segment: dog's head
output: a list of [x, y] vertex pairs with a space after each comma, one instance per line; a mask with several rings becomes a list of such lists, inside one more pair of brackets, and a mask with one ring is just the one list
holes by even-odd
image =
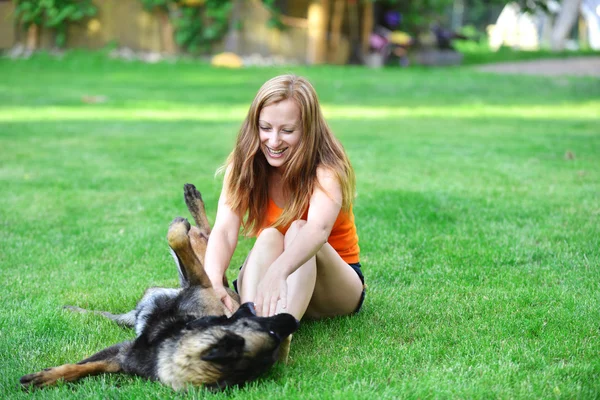
[[258, 317], [251, 303], [245, 303], [229, 318], [222, 316], [213, 316], [200, 318], [188, 323], [178, 349], [172, 357], [181, 361], [173, 361], [178, 364], [177, 370], [187, 370], [181, 378], [188, 384], [201, 384], [214, 388], [221, 388], [232, 385], [237, 385], [255, 379], [273, 365], [277, 359], [280, 345], [283, 340], [298, 329], [299, 323], [291, 314], [280, 314], [270, 317]]

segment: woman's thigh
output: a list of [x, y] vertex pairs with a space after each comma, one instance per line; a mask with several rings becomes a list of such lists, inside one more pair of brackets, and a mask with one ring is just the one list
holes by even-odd
[[318, 318], [352, 314], [356, 311], [362, 300], [364, 287], [363, 283], [356, 271], [342, 259], [329, 243], [326, 243], [316, 255], [317, 273], [316, 281], [314, 290], [306, 315], [313, 318]]

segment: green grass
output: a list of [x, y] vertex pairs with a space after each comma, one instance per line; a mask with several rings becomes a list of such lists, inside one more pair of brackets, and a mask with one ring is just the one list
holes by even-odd
[[[73, 315], [60, 309], [65, 304], [115, 311], [129, 310], [148, 285], [174, 286], [178, 283], [164, 238], [172, 217], [187, 215], [182, 197], [183, 183], [194, 182], [202, 191], [213, 221], [220, 184], [213, 174], [229, 152], [244, 114], [259, 86], [274, 74], [291, 71], [308, 76], [317, 88], [330, 125], [343, 142], [357, 171], [358, 191], [355, 207], [368, 292], [363, 311], [355, 316], [303, 324], [293, 341], [289, 366], [278, 365], [258, 382], [217, 395], [195, 388], [189, 397], [275, 399], [304, 398], [600, 398], [600, 80], [588, 78], [544, 78], [482, 74], [465, 67], [446, 69], [303, 68], [222, 70], [191, 62], [150, 65], [109, 61], [99, 54], [71, 55], [60, 61], [41, 54], [27, 61], [0, 59], [0, 292], [0, 398], [183, 398], [162, 385], [123, 375], [105, 375], [26, 394], [17, 385], [20, 375], [62, 363], [76, 361], [112, 343], [134, 337], [133, 333], [95, 316]], [[242, 239], [228, 274], [232, 279], [251, 243]], [[105, 104], [83, 104], [83, 95], [106, 95]]]
[[496, 52], [490, 49], [486, 38], [479, 41], [473, 40], [466, 40], [464, 41], [458, 40], [453, 43], [454, 47], [463, 55], [462, 65], [472, 65], [505, 62], [529, 61], [539, 59], [564, 59], [576, 57], [600, 56], [600, 52], [590, 49], [585, 48], [577, 50], [552, 51], [548, 49], [530, 50], [518, 50], [507, 47], [500, 47]]

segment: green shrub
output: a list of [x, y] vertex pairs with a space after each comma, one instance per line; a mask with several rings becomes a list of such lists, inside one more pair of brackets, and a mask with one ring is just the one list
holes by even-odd
[[212, 44], [221, 39], [227, 31], [229, 24], [229, 17], [233, 2], [230, 0], [211, 0], [196, 2], [189, 2], [174, 0], [140, 0], [146, 10], [154, 10], [158, 9], [169, 14], [169, 17], [175, 28], [175, 42], [186, 51], [192, 53], [196, 53], [210, 50]]
[[67, 28], [70, 23], [80, 21], [86, 18], [96, 15], [97, 11], [91, 0], [12, 0], [15, 4], [15, 15], [17, 20], [27, 28], [32, 25], [49, 28], [55, 32], [55, 44], [59, 47], [64, 47], [67, 37]]

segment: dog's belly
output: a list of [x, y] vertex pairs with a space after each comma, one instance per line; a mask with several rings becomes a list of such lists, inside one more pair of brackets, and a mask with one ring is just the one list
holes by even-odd
[[147, 324], [148, 319], [152, 313], [156, 311], [159, 306], [156, 302], [160, 299], [173, 299], [179, 295], [182, 291], [182, 289], [176, 288], [157, 288], [156, 287], [147, 289], [136, 308], [136, 318], [135, 327], [136, 335], [140, 336]]

